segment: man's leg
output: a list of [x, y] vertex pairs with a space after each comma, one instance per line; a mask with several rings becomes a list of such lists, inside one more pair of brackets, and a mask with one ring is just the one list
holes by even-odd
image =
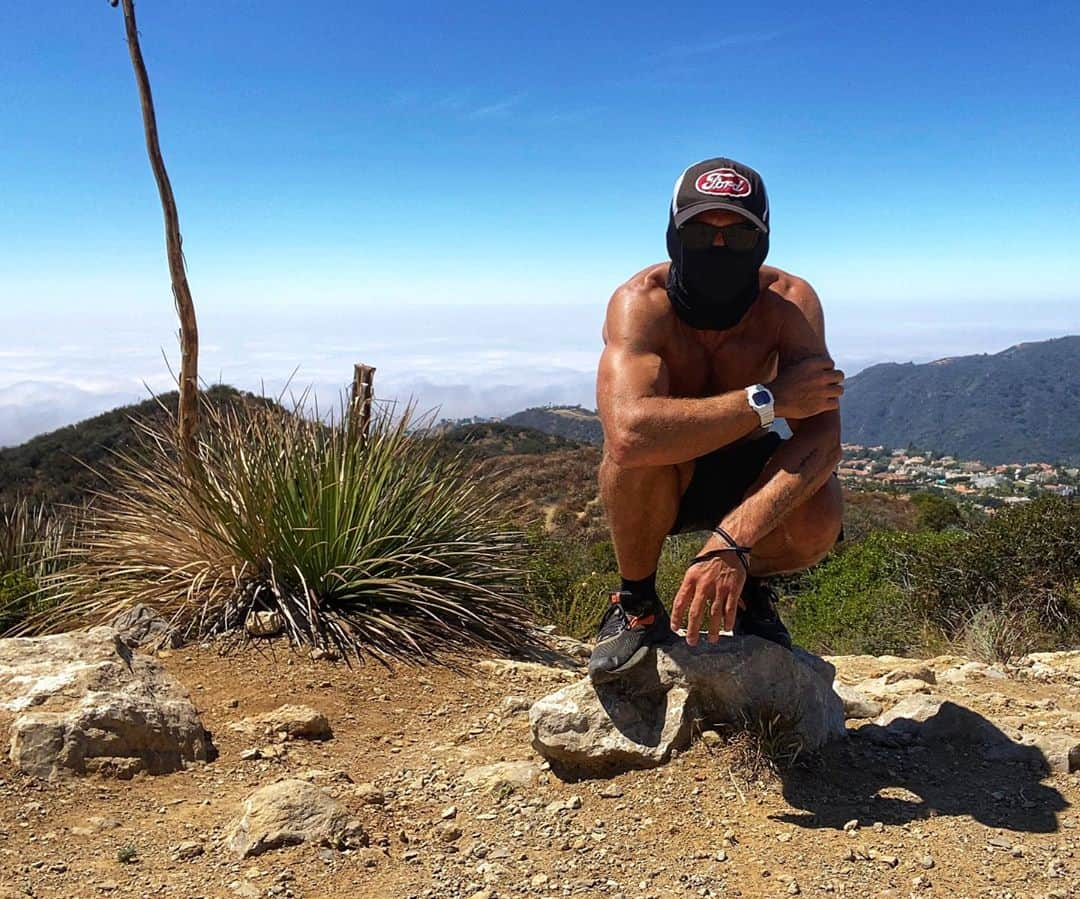
[[589, 662], [589, 675], [596, 683], [616, 678], [645, 658], [650, 646], [673, 640], [668, 615], [655, 590], [655, 575], [663, 542], [678, 516], [680, 497], [690, 479], [694, 463], [648, 468], [623, 468], [605, 455], [600, 470], [601, 495], [604, 500], [622, 580], [621, 590], [611, 595], [611, 602], [600, 624], [597, 643]]
[[[620, 571], [624, 581], [654, 577], [664, 540], [679, 517], [680, 504], [693, 481], [694, 493], [687, 508], [696, 522], [706, 508], [705, 518], [717, 523], [730, 509], [770, 480], [784, 457], [799, 449], [800, 437], [796, 435], [784, 443], [772, 438], [723, 450], [695, 462], [652, 468], [622, 468], [605, 456], [600, 469], [600, 485]], [[771, 532], [757, 542], [751, 557], [751, 580], [744, 595], [750, 605], [740, 616], [744, 630], [790, 646], [790, 638], [775, 612], [772, 592], [758, 580], [762, 577], [801, 570], [819, 562], [834, 545], [841, 529], [842, 502], [839, 484], [829, 469], [823, 471], [821, 486], [802, 503], [786, 514]], [[700, 468], [700, 477], [694, 477], [695, 467]], [[701, 522], [701, 530], [712, 526]]]
[[836, 543], [842, 527], [843, 500], [839, 479], [831, 476], [822, 487], [805, 502], [791, 511], [778, 526], [756, 545], [751, 558], [751, 571], [754, 576], [761, 577], [791, 573], [809, 568], [823, 559]]
[[689, 486], [695, 463], [687, 462], [674, 466], [631, 468], [620, 467], [605, 453], [599, 471], [600, 491], [611, 532], [620, 574], [625, 579], [643, 579], [655, 573], [664, 541], [676, 519], [681, 497]]

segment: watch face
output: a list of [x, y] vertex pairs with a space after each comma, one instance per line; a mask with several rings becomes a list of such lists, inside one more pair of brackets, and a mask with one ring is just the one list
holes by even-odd
[[758, 390], [752, 396], [752, 401], [755, 405], [760, 406], [767, 405], [772, 402], [772, 397], [769, 391], [765, 390]]

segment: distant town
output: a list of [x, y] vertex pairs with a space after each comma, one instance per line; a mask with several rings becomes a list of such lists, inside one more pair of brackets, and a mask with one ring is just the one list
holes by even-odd
[[980, 505], [991, 507], [1029, 501], [1042, 493], [1052, 493], [1063, 496], [1075, 496], [1080, 490], [1080, 468], [1059, 466], [1043, 462], [990, 465], [977, 461], [959, 460], [950, 455], [939, 455], [932, 452], [843, 443], [843, 459], [837, 473], [851, 486], [876, 489], [893, 488], [905, 491], [914, 488], [936, 488], [951, 492]]

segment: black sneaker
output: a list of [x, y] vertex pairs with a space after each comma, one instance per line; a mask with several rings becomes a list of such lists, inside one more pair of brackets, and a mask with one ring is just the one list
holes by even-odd
[[643, 660], [651, 646], [671, 641], [674, 636], [671, 631], [669, 616], [663, 605], [657, 600], [641, 608], [627, 608], [622, 603], [630, 597], [629, 592], [619, 591], [610, 594], [610, 604], [600, 623], [596, 645], [590, 659], [588, 669], [590, 678], [595, 682], [613, 681]]
[[762, 578], [748, 577], [742, 595], [746, 608], [737, 612], [733, 633], [737, 635], [754, 635], [770, 641], [790, 650], [792, 646], [792, 640], [776, 609], [776, 593]]

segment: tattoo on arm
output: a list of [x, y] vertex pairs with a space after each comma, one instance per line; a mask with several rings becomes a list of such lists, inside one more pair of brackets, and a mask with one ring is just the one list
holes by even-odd
[[798, 469], [800, 472], [805, 470], [810, 462], [818, 455], [818, 448], [812, 446], [799, 462]]

